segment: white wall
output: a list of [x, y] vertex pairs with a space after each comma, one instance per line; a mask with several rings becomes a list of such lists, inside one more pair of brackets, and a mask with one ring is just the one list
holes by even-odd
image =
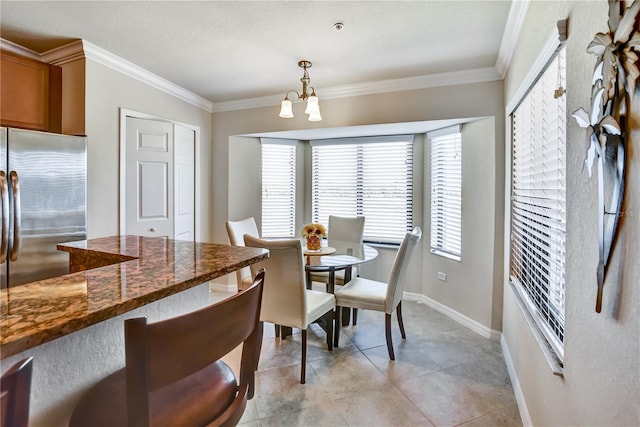
[[[640, 247], [640, 181], [638, 147], [640, 139], [640, 105], [637, 92], [632, 112], [634, 129], [629, 144], [625, 214], [619, 239], [605, 286], [602, 313], [595, 313], [596, 281], [596, 267], [598, 260], [597, 219], [597, 180], [589, 178], [582, 166], [586, 153], [585, 130], [578, 127], [572, 119], [568, 118], [567, 177], [566, 308], [565, 313], [564, 378], [553, 375], [509, 287], [504, 292], [503, 345], [513, 367], [513, 381], [525, 421], [538, 426], [576, 425], [603, 426], [635, 426], [640, 424]], [[569, 37], [567, 41], [567, 109], [568, 115], [579, 107], [589, 108], [592, 74], [596, 57], [585, 50], [597, 32], [607, 31], [608, 7], [605, 1], [566, 1], [562, 2], [531, 2], [528, 14], [505, 85], [506, 101], [510, 101], [558, 20], [569, 17]]]
[[120, 108], [123, 108], [200, 127], [201, 210], [196, 213], [202, 219], [200, 232], [196, 240], [209, 241], [211, 236], [209, 220], [211, 187], [210, 168], [211, 114], [192, 105], [92, 60], [86, 59], [86, 95], [85, 114], [86, 120], [85, 131], [88, 137], [88, 234], [90, 238], [119, 234], [119, 156]]
[[[469, 157], [465, 179], [465, 197], [469, 204], [463, 214], [468, 250], [466, 261], [446, 267], [450, 278], [446, 287], [432, 288], [425, 278], [431, 278], [433, 272], [423, 268], [423, 262], [433, 256], [422, 256], [422, 250], [428, 250], [429, 231], [425, 206], [431, 199], [422, 189], [426, 182], [423, 151], [426, 143], [423, 138], [416, 138], [417, 169], [414, 184], [414, 222], [423, 228], [423, 241], [412, 265], [412, 272], [407, 291], [418, 296], [424, 295], [439, 304], [453, 303], [453, 309], [488, 330], [500, 330], [502, 315], [501, 301], [503, 196], [504, 117], [503, 88], [502, 82], [493, 82], [327, 100], [322, 100], [323, 122], [309, 123], [303, 117], [287, 120], [278, 118], [278, 107], [213, 113], [213, 205], [211, 222], [214, 242], [226, 243], [227, 239], [224, 223], [229, 215], [247, 211], [231, 204], [243, 205], [232, 192], [239, 188], [247, 189], [246, 183], [239, 186], [229, 181], [229, 177], [255, 179], [253, 184], [259, 192], [260, 182], [254, 171], [239, 171], [238, 157], [247, 147], [235, 147], [235, 143], [245, 145], [246, 138], [236, 138], [237, 135], [309, 128], [350, 126], [475, 117], [490, 117], [483, 124], [471, 125], [468, 137], [472, 142], [465, 156]], [[379, 249], [380, 255], [375, 262], [362, 266], [361, 275], [386, 281], [395, 255], [394, 249]], [[469, 288], [476, 299], [465, 296]], [[309, 182], [298, 182], [299, 186], [309, 186]], [[253, 215], [259, 219], [258, 208]]]

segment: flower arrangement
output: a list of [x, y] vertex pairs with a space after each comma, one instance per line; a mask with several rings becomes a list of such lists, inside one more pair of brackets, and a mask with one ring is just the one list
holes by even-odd
[[321, 245], [321, 238], [327, 235], [326, 228], [322, 224], [318, 223], [311, 223], [304, 226], [301, 231], [301, 236], [307, 240], [307, 248], [310, 250], [316, 250], [320, 249]]

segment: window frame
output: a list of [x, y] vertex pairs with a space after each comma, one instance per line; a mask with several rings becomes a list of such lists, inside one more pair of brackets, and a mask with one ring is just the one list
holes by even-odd
[[[511, 275], [511, 265], [513, 246], [512, 237], [512, 225], [514, 220], [512, 209], [513, 202], [512, 189], [514, 179], [512, 166], [513, 156], [513, 130], [512, 115], [553, 61], [560, 50], [564, 48], [564, 38], [555, 30], [548, 39], [534, 63], [506, 108], [507, 142], [506, 146], [505, 167], [506, 174], [505, 179], [506, 187], [505, 202], [505, 279], [510, 286], [516, 301], [521, 308], [524, 316], [554, 375], [563, 376], [564, 344], [558, 345], [555, 335], [551, 333], [551, 328], [547, 326], [543, 317], [517, 278]], [[565, 110], [564, 118], [566, 126], [568, 126]], [[565, 192], [566, 190], [566, 173], [565, 175]], [[566, 149], [567, 141], [563, 141]], [[566, 82], [566, 73], [564, 78]]]

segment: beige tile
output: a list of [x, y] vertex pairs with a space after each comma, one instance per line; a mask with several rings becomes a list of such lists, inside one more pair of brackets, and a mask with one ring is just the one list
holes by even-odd
[[400, 383], [398, 387], [436, 426], [454, 426], [492, 412], [495, 408], [494, 403], [485, 400], [481, 389], [446, 371], [440, 371], [420, 376]]
[[[247, 405], [245, 409], [244, 413], [239, 423], [243, 425], [253, 425], [260, 426], [260, 416], [257, 408], [256, 399], [252, 399], [247, 401]], [[258, 424], [251, 424], [256, 423]]]
[[520, 427], [523, 425], [521, 419], [518, 409], [516, 405], [511, 405], [500, 410], [480, 417], [462, 425], [465, 427]]
[[377, 369], [385, 375], [390, 382], [396, 384], [401, 381], [413, 378], [422, 375], [441, 370], [443, 368], [430, 358], [417, 343], [414, 343], [410, 340], [403, 340], [398, 344], [394, 344], [395, 361], [390, 360], [386, 345], [373, 348], [363, 351], [364, 355], [375, 365]]
[[256, 388], [254, 399], [261, 419], [290, 412], [297, 412], [307, 407], [316, 405], [320, 402], [328, 401], [330, 397], [329, 391], [319, 380], [313, 370], [308, 365], [306, 375], [306, 384], [300, 384], [300, 363], [297, 364], [264, 370], [259, 370], [256, 374]]
[[261, 419], [262, 427], [285, 427], [292, 426], [306, 427], [310, 426], [319, 427], [332, 427], [347, 426], [346, 422], [338, 412], [331, 401], [321, 402], [317, 405], [310, 406], [294, 412], [280, 412], [273, 416], [266, 418]]
[[382, 427], [393, 426], [430, 426], [434, 425], [394, 386], [390, 385], [386, 387], [353, 393], [351, 397], [334, 399], [334, 404], [336, 409], [346, 421], [349, 426], [378, 426]]
[[[307, 384], [300, 385], [301, 339], [300, 331], [294, 331], [294, 336], [284, 340], [274, 338], [273, 325], [266, 324], [259, 370], [256, 374], [256, 396], [248, 404], [241, 426], [394, 426], [398, 425], [488, 427], [520, 427], [521, 421], [499, 343], [488, 340], [425, 305], [409, 301], [403, 303], [403, 316], [408, 339], [401, 339], [394, 313], [393, 333], [396, 361], [388, 360], [384, 330], [384, 314], [360, 309], [357, 325], [342, 328], [340, 346], [332, 352], [327, 351], [324, 331], [316, 325], [310, 326], [308, 340]], [[235, 369], [239, 362], [239, 349], [224, 359]]]
[[311, 362], [311, 365], [318, 379], [318, 383], [324, 387], [335, 398], [348, 397], [360, 391], [383, 388], [390, 385], [380, 371], [360, 352], [340, 354], [333, 358], [322, 359]]

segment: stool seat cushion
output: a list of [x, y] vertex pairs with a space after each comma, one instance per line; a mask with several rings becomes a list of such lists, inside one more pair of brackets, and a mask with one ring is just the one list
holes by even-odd
[[[171, 384], [150, 393], [150, 414], [152, 426], [170, 426], [205, 425], [214, 420], [230, 406], [236, 396], [237, 388], [235, 376], [231, 368], [224, 361], [219, 360], [207, 367]], [[72, 416], [69, 426], [90, 426], [94, 427], [107, 426], [127, 426], [127, 416], [126, 367], [110, 375], [98, 383], [81, 399]]]

